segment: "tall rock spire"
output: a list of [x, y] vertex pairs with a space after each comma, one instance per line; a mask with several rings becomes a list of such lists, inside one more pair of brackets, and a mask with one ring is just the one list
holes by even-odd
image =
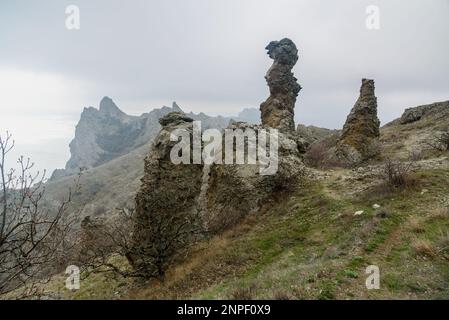
[[297, 96], [301, 88], [293, 74], [292, 70], [298, 59], [298, 51], [294, 43], [289, 38], [285, 38], [279, 41], [273, 41], [266, 47], [269, 57], [274, 60], [273, 64], [267, 73], [265, 77], [270, 90], [270, 96], [266, 101], [261, 104], [260, 108], [261, 112], [262, 124], [286, 132], [292, 132], [295, 130], [294, 119], [294, 109]]
[[362, 79], [362, 83], [359, 97], [347, 118], [346, 122], [343, 128], [342, 134], [337, 147], [337, 155], [344, 158], [354, 161], [358, 161], [366, 159], [372, 156], [373, 151], [372, 144], [376, 141], [379, 136], [379, 130], [380, 122], [377, 115], [377, 99], [375, 95], [375, 87], [374, 80]]

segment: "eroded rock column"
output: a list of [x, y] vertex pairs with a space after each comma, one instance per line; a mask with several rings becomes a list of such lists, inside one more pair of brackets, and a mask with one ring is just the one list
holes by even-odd
[[294, 43], [290, 39], [286, 38], [279, 41], [273, 41], [266, 47], [269, 57], [274, 60], [273, 64], [267, 73], [265, 77], [270, 90], [270, 97], [260, 105], [262, 124], [279, 130], [285, 132], [292, 132], [295, 130], [294, 119], [294, 110], [296, 99], [301, 88], [293, 74], [292, 70], [298, 59], [298, 51]]
[[348, 160], [356, 162], [366, 159], [374, 155], [375, 151], [374, 145], [379, 136], [379, 132], [380, 122], [377, 115], [377, 99], [375, 95], [375, 87], [374, 80], [362, 79], [362, 83], [359, 97], [347, 118], [346, 122], [343, 128], [342, 134], [337, 146], [337, 155]]

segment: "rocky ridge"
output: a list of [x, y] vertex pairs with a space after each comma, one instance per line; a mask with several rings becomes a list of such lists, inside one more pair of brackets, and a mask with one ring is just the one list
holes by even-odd
[[[152, 141], [161, 129], [159, 119], [171, 112], [182, 112], [181, 108], [174, 101], [171, 107], [158, 108], [138, 116], [132, 116], [128, 115], [118, 108], [111, 98], [105, 96], [101, 101], [98, 109], [91, 107], [85, 108], [76, 127], [75, 136], [70, 145], [71, 156], [66, 165], [65, 169], [58, 169], [53, 172], [52, 180], [78, 173], [80, 169], [89, 169], [97, 167], [132, 151]], [[203, 113], [195, 114], [191, 112], [186, 115], [195, 120], [201, 121], [202, 129], [215, 128], [221, 129], [227, 126], [233, 119], [240, 120], [246, 120], [251, 113], [251, 109], [247, 109], [247, 112], [236, 117], [210, 116]]]

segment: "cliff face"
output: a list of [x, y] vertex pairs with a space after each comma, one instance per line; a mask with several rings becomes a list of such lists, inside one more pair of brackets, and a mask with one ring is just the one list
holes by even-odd
[[373, 144], [378, 138], [380, 133], [379, 132], [380, 122], [377, 116], [377, 99], [375, 93], [374, 80], [362, 79], [362, 84], [359, 97], [347, 118], [337, 147], [337, 154], [341, 157], [345, 159], [357, 162], [370, 157]]
[[288, 131], [292, 132], [295, 130], [294, 119], [294, 109], [297, 96], [301, 88], [296, 79], [291, 71], [298, 59], [298, 51], [294, 43], [289, 39], [286, 38], [279, 41], [273, 41], [266, 47], [269, 57], [274, 60], [273, 64], [265, 77], [270, 90], [270, 96], [266, 101], [261, 104], [260, 108], [261, 112], [262, 124], [283, 131]]
[[81, 115], [80, 121], [76, 127], [75, 138], [70, 144], [71, 157], [66, 166], [66, 173], [68, 174], [76, 172], [81, 168], [89, 169], [100, 165], [120, 156], [128, 153], [146, 143], [154, 137], [160, 129], [158, 119], [169, 112], [181, 110], [175, 103], [172, 108], [164, 107], [142, 115], [138, 117], [134, 116], [130, 116], [121, 111], [110, 98], [106, 97], [101, 100], [99, 110], [92, 107], [85, 108]]
[[[76, 173], [82, 168], [89, 169], [97, 167], [132, 151], [152, 141], [161, 129], [159, 119], [171, 112], [182, 112], [181, 108], [174, 102], [172, 107], [163, 107], [138, 116], [130, 116], [120, 110], [110, 98], [106, 97], [101, 100], [99, 109], [91, 107], [85, 108], [82, 113], [80, 120], [76, 127], [75, 137], [70, 144], [71, 157], [66, 165], [65, 170], [56, 170], [52, 177], [54, 179]], [[227, 126], [231, 118], [221, 117], [211, 117], [202, 113], [198, 114], [190, 113], [187, 115], [196, 120], [201, 120], [203, 125], [203, 130], [210, 127], [217, 128], [222, 128]]]

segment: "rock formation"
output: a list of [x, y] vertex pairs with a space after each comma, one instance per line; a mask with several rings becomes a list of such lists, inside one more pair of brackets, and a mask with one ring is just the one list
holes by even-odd
[[443, 102], [439, 102], [427, 105], [424, 105], [416, 107], [406, 109], [399, 120], [400, 124], [406, 124], [418, 121], [425, 117], [432, 116], [443, 117], [447, 117], [449, 114], [449, 101], [445, 101]]
[[379, 132], [380, 122], [377, 116], [377, 99], [375, 95], [375, 87], [374, 80], [362, 79], [362, 85], [360, 91], [360, 96], [348, 116], [341, 135], [337, 145], [337, 156], [342, 159], [352, 162], [358, 162], [366, 159], [374, 155], [375, 149], [375, 144], [379, 136]]
[[[271, 198], [276, 198], [277, 193], [285, 193], [296, 186], [304, 171], [293, 122], [293, 110], [296, 97], [300, 89], [291, 71], [298, 57], [296, 48], [290, 40], [286, 39], [277, 42], [273, 42], [267, 47], [270, 55], [276, 61], [267, 76], [272, 96], [261, 106], [263, 126], [241, 122], [232, 122], [227, 128], [244, 132], [248, 129], [254, 130], [258, 133], [267, 126], [280, 129], [278, 136], [269, 138], [278, 141], [278, 157], [271, 159], [277, 163], [275, 171], [269, 175], [260, 174], [260, 168], [267, 166], [258, 159], [251, 163], [239, 164], [220, 164], [226, 156], [223, 152], [219, 163], [207, 164], [172, 164], [170, 157], [171, 148], [179, 142], [170, 142], [170, 133], [177, 129], [186, 129], [193, 139], [193, 131], [192, 118], [180, 112], [169, 113], [159, 121], [163, 127], [153, 143], [149, 154], [145, 160], [145, 171], [141, 187], [136, 197], [136, 203], [134, 237], [134, 248], [127, 257], [134, 268], [154, 272], [154, 261], [160, 261], [156, 254], [161, 247], [166, 248], [167, 237], [174, 237], [179, 243], [178, 248], [172, 248], [165, 254], [165, 258], [173, 259], [178, 253], [178, 249], [187, 246], [196, 239], [197, 233], [206, 236], [216, 234], [238, 222], [250, 213], [255, 212]], [[177, 235], [181, 235], [179, 239], [171, 233], [181, 225]], [[163, 275], [164, 265], [158, 274]], [[142, 258], [141, 252], [149, 252]], [[273, 148], [269, 155], [275, 154]], [[237, 144], [233, 142], [234, 150]], [[268, 145], [272, 149], [271, 141]], [[226, 140], [223, 134], [222, 139]]]
[[294, 109], [297, 96], [301, 88], [291, 70], [298, 60], [298, 51], [294, 43], [289, 39], [286, 38], [279, 41], [273, 41], [266, 47], [269, 57], [274, 60], [273, 64], [265, 77], [270, 90], [270, 96], [266, 101], [261, 104], [260, 108], [261, 112], [262, 124], [286, 132], [295, 130], [294, 119]]
[[133, 250], [128, 254], [128, 258], [135, 270], [139, 270], [149, 275], [163, 276], [167, 264], [191, 241], [198, 225], [198, 216], [196, 207], [201, 185], [203, 166], [194, 164], [176, 165], [170, 160], [170, 152], [177, 141], [170, 141], [170, 134], [177, 129], [183, 129], [192, 134], [193, 130], [192, 119], [180, 112], [173, 112], [160, 119], [160, 123], [163, 127], [153, 142], [149, 153], [145, 160], [144, 175], [141, 187], [136, 197], [136, 208], [134, 216], [134, 230], [133, 234], [134, 240]]

